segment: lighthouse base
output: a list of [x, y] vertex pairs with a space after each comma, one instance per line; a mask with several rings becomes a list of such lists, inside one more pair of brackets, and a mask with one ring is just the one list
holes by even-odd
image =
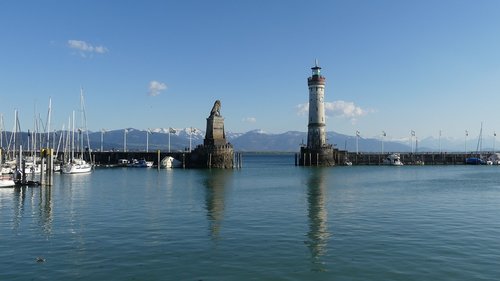
[[327, 145], [322, 147], [318, 148], [301, 147], [301, 148], [297, 165], [301, 166], [335, 166], [336, 152], [337, 150], [330, 145]]

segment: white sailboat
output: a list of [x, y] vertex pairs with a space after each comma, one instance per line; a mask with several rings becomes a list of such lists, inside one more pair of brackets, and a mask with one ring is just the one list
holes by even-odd
[[[19, 124], [18, 113], [16, 109], [14, 112], [14, 126], [11, 134], [10, 135], [7, 147], [5, 158], [5, 162], [1, 162], [0, 174], [9, 174], [14, 173], [18, 165], [18, 161], [16, 151], [16, 137], [20, 131]], [[0, 121], [3, 129], [3, 116], [0, 116], [1, 120]], [[6, 140], [8, 135], [5, 134]], [[3, 143], [3, 137], [1, 142]]]
[[481, 165], [488, 164], [481, 154], [482, 150], [482, 136], [483, 124], [481, 121], [481, 126], [479, 135], [478, 140], [476, 151], [476, 156], [472, 155], [471, 157], [467, 157], [465, 160], [465, 164], [474, 165]]
[[69, 162], [64, 164], [61, 170], [63, 174], [75, 174], [90, 173], [92, 170], [92, 165], [88, 163], [84, 160], [80, 158], [74, 158]]
[[[61, 170], [63, 174], [79, 174], [88, 173], [92, 172], [92, 165], [86, 162], [83, 158], [83, 139], [81, 135], [82, 131], [83, 130], [79, 129], [80, 137], [80, 150], [79, 157], [75, 159], [75, 112], [73, 111], [72, 129], [71, 142], [71, 155], [69, 161], [63, 165]], [[81, 90], [81, 101], [82, 119], [83, 123], [87, 136], [87, 142], [89, 142], [88, 137], [88, 132], [86, 129], [86, 120], [84, 120], [84, 113], [83, 94], [83, 90]], [[89, 157], [90, 155], [90, 145], [88, 145]]]

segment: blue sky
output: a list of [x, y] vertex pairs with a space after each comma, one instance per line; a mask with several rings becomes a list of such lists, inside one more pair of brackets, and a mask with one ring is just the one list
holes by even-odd
[[484, 135], [500, 130], [496, 108], [500, 100], [500, 1], [491, 0], [469, 1], [408, 1], [392, 0], [382, 1], [189, 1], [0, 1], [0, 108], [6, 129], [12, 129], [14, 110], [19, 110], [22, 130], [32, 129], [34, 112], [45, 120], [49, 98], [52, 98], [52, 127], [60, 129], [79, 106], [80, 85], [84, 88], [88, 126], [90, 130], [132, 128], [196, 127], [203, 129], [214, 100], [221, 99], [226, 130], [237, 132], [259, 129], [273, 133], [307, 130], [307, 112], [303, 111], [308, 100], [307, 78], [316, 58], [326, 75], [327, 130], [352, 135], [358, 130], [364, 138], [378, 136], [385, 130], [389, 138], [405, 138], [414, 130], [419, 138], [437, 136], [440, 129], [444, 137], [463, 138], [465, 129], [473, 136], [479, 133], [480, 122], [484, 122]]

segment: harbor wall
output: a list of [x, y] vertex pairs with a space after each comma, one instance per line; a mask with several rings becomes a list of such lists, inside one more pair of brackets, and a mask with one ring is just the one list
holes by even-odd
[[[476, 153], [463, 153], [457, 152], [456, 153], [422, 152], [418, 153], [400, 153], [401, 161], [406, 165], [418, 164], [420, 160], [426, 165], [460, 165], [465, 164], [465, 159], [469, 157], [489, 156], [494, 152], [484, 152], [480, 154]], [[158, 152], [93, 152], [92, 155], [94, 162], [101, 165], [110, 165], [117, 164], [119, 159], [144, 159], [148, 161], [153, 161], [156, 166], [158, 162]], [[358, 153], [339, 150], [334, 150], [335, 165], [343, 165], [346, 159], [350, 161], [354, 165], [382, 165], [384, 160], [390, 153]], [[171, 156], [183, 163], [189, 161], [190, 151], [185, 152], [160, 152], [160, 160], [167, 156]]]
[[[401, 161], [406, 165], [418, 165], [422, 164], [429, 165], [460, 165], [465, 164], [466, 158], [473, 157], [486, 157], [494, 153], [492, 152], [485, 152], [481, 154], [475, 153], [446, 153], [423, 152], [419, 153], [399, 153]], [[390, 153], [366, 153], [344, 152], [348, 160], [351, 161], [353, 165], [382, 165], [384, 160]]]
[[[190, 155], [190, 151], [172, 152], [160, 152], [158, 156], [158, 151], [150, 152], [130, 152], [111, 151], [107, 152], [92, 152], [92, 161], [98, 165], [113, 165], [117, 164], [119, 159], [144, 159], [148, 161], [153, 161], [156, 166], [158, 163], [158, 158], [162, 159], [167, 156], [171, 156], [188, 166]], [[420, 160], [426, 165], [460, 165], [465, 164], [465, 159], [469, 157], [486, 157], [493, 154], [493, 152], [471, 153], [459, 153], [461, 152], [451, 153], [420, 152], [418, 153], [399, 153], [402, 162], [406, 165], [418, 164]], [[335, 165], [344, 165], [346, 159], [354, 165], [382, 165], [384, 160], [390, 153], [358, 153], [339, 150], [334, 150], [334, 155]], [[300, 153], [295, 153], [295, 164], [298, 165]], [[1, 157], [5, 162], [6, 153], [2, 153]], [[60, 152], [57, 159], [62, 159], [63, 154]], [[85, 153], [85, 159], [88, 160], [88, 153]], [[293, 154], [291, 154], [291, 162], [293, 165]], [[22, 154], [31, 155], [27, 151]]]

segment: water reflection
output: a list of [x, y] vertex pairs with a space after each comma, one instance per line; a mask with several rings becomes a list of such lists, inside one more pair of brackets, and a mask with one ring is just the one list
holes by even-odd
[[52, 188], [51, 186], [40, 187], [39, 215], [39, 224], [42, 228], [45, 234], [50, 235], [52, 232], [53, 213]]
[[326, 252], [327, 243], [330, 236], [327, 225], [328, 215], [326, 206], [327, 196], [327, 188], [326, 186], [328, 173], [327, 168], [316, 168], [311, 170], [311, 174], [308, 179], [307, 184], [307, 192], [309, 227], [309, 231], [307, 234], [308, 239], [307, 244], [311, 254], [311, 260], [314, 266], [313, 270], [321, 271], [325, 270], [322, 263], [321, 258]]
[[44, 234], [49, 235], [52, 233], [53, 212], [52, 199], [52, 188], [49, 186], [41, 186], [39, 187], [17, 187], [12, 189], [13, 201], [12, 199], [13, 218], [13, 228], [15, 231], [19, 231], [24, 220], [32, 217], [36, 220], [34, 222], [39, 226]]
[[221, 229], [222, 222], [224, 214], [225, 202], [225, 187], [229, 177], [232, 175], [232, 171], [215, 169], [213, 170], [209, 170], [204, 181], [204, 185], [206, 188], [206, 193], [205, 198], [206, 204], [207, 216], [209, 223], [209, 229], [212, 239], [217, 240], [219, 236]]
[[13, 205], [14, 218], [13, 223], [14, 221], [13, 229], [17, 231], [19, 230], [20, 226], [24, 213], [24, 203], [26, 196], [26, 192], [27, 188], [25, 187], [21, 187], [19, 188], [14, 188], [14, 192]]

